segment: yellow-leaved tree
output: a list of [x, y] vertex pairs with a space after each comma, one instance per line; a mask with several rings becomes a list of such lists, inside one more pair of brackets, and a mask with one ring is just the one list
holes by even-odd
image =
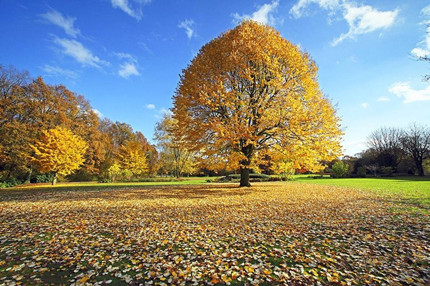
[[121, 146], [118, 157], [119, 157], [120, 165], [125, 177], [129, 179], [134, 175], [140, 175], [148, 172], [149, 170], [147, 162], [146, 155], [145, 151], [140, 143], [136, 141], [128, 141], [123, 145]]
[[57, 175], [68, 175], [79, 168], [85, 161], [84, 155], [87, 148], [86, 142], [80, 137], [73, 134], [70, 130], [60, 127], [55, 127], [57, 128], [42, 131], [42, 134], [39, 140], [36, 140], [35, 144], [30, 146], [34, 152], [34, 156], [31, 158], [32, 162], [36, 164], [41, 172], [54, 172], [52, 183], [54, 186], [57, 180]]
[[177, 136], [181, 136], [187, 144], [187, 148], [199, 151], [207, 162], [212, 162], [207, 166], [222, 166], [221, 161], [233, 168], [239, 167], [241, 171], [240, 186], [249, 186], [249, 170], [257, 168], [258, 164], [267, 157], [286, 162], [290, 161], [295, 169], [305, 168], [312, 171], [321, 170], [323, 161], [329, 161], [340, 155], [340, 142], [342, 133], [340, 129], [339, 119], [329, 100], [322, 95], [317, 79], [317, 66], [307, 53], [280, 36], [279, 32], [270, 27], [250, 20], [242, 22], [235, 28], [224, 33], [201, 48], [197, 55], [183, 72], [180, 78], [180, 82], [174, 97], [173, 117], [178, 121]]

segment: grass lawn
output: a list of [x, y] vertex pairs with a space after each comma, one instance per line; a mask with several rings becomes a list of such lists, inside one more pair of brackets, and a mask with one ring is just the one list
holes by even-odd
[[300, 175], [296, 177], [296, 181], [302, 183], [309, 183], [323, 185], [335, 186], [368, 190], [379, 196], [389, 198], [393, 200], [397, 200], [403, 207], [407, 207], [411, 210], [420, 211], [424, 211], [430, 214], [430, 177], [419, 177], [415, 176], [405, 177], [366, 178], [337, 178], [337, 179], [326, 177], [319, 179], [315, 179], [308, 175]]
[[430, 222], [428, 198], [428, 181], [419, 182], [423, 187], [412, 185], [412, 190], [405, 187], [387, 187], [391, 181], [379, 180], [380, 190], [372, 187], [372, 179], [348, 180], [301, 179], [295, 182], [254, 183], [252, 188], [238, 188], [236, 184], [225, 184], [149, 185], [94, 185], [80, 184], [60, 185], [54, 188], [42, 187], [37, 188], [27, 187], [0, 191], [0, 284], [20, 283], [30, 285], [50, 283], [112, 285], [147, 283], [185, 285], [217, 284], [246, 285], [306, 285], [319, 283], [355, 284], [424, 285], [430, 278]]

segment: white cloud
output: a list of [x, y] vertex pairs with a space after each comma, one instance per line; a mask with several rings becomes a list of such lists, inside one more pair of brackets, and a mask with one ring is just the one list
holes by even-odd
[[[130, 4], [128, 0], [111, 0], [112, 7], [120, 9], [127, 14], [132, 17], [139, 21], [142, 17], [142, 11], [139, 9], [133, 9]], [[151, 1], [138, 1], [136, 2], [143, 3], [148, 3]]]
[[366, 108], [370, 105], [366, 102], [359, 104], [364, 108]]
[[423, 41], [419, 42], [415, 48], [411, 50], [411, 53], [414, 57], [419, 58], [430, 57], [430, 5], [428, 5], [421, 10], [421, 14], [425, 17], [429, 18], [427, 19], [421, 23], [427, 27], [426, 30], [425, 36]]
[[194, 22], [195, 21], [186, 19], [187, 20], [182, 21], [178, 26], [180, 28], [186, 29], [185, 30], [186, 34], [189, 39], [193, 38], [194, 32], [193, 28]]
[[335, 46], [347, 38], [354, 39], [359, 35], [364, 34], [370, 33], [376, 30], [380, 29], [384, 29], [389, 27], [393, 25], [399, 11], [397, 9], [392, 11], [379, 11], [367, 5], [358, 7], [352, 6], [354, 5], [344, 4], [346, 11], [344, 14], [344, 18], [347, 22], [349, 26], [349, 31], [340, 35], [339, 37], [332, 42], [332, 45]]
[[140, 74], [137, 69], [136, 64], [131, 62], [127, 62], [121, 65], [120, 64], [120, 69], [118, 72], [119, 76], [124, 77], [122, 78], [127, 78], [133, 75], [135, 76], [139, 76]]
[[58, 45], [63, 48], [63, 53], [72, 57], [80, 63], [85, 66], [91, 66], [99, 68], [103, 65], [108, 65], [109, 63], [100, 59], [97, 56], [93, 55], [91, 51], [85, 47], [79, 42], [75, 40], [71, 40], [62, 38], [55, 38], [54, 42]]
[[343, 18], [348, 24], [349, 28], [348, 32], [342, 34], [331, 42], [334, 47], [346, 39], [355, 39], [359, 35], [370, 33], [379, 30], [388, 28], [392, 26], [397, 18], [399, 11], [398, 9], [387, 11], [380, 11], [368, 5], [358, 5], [352, 2], [335, 0], [300, 0], [290, 9], [290, 13], [296, 18], [299, 18], [305, 15], [306, 9], [309, 5], [314, 4], [325, 10], [328, 10], [331, 15], [338, 13], [342, 13]]
[[296, 18], [299, 18], [305, 15], [306, 9], [309, 5], [313, 4], [317, 4], [318, 5], [322, 8], [326, 10], [334, 10], [339, 9], [340, 5], [339, 0], [300, 0], [290, 9], [290, 13]]
[[93, 112], [96, 113], [97, 116], [101, 119], [105, 117], [99, 110], [95, 109], [93, 109]]
[[64, 16], [59, 12], [55, 10], [51, 10], [51, 11], [41, 15], [40, 16], [48, 21], [53, 24], [64, 29], [65, 33], [70, 36], [76, 38], [80, 33], [79, 29], [75, 28], [74, 25], [75, 18]]
[[376, 100], [379, 102], [386, 102], [391, 100], [389, 99], [391, 98], [387, 97], [382, 96], [384, 97], [380, 97]]
[[146, 108], [151, 110], [155, 109], [155, 105], [153, 104], [148, 104], [147, 103]]
[[429, 101], [430, 99], [430, 86], [420, 90], [412, 89], [409, 82], [398, 82], [394, 84], [389, 88], [389, 92], [393, 93], [394, 94], [400, 98], [404, 98], [404, 103], [409, 103], [417, 101]]
[[157, 114], [153, 115], [158, 119], [162, 119], [164, 115], [172, 116], [173, 114], [171, 110], [170, 109], [162, 108], [158, 110], [157, 109]]
[[165, 115], [163, 114], [169, 115], [173, 115], [172, 111], [170, 109], [162, 108], [159, 110], [159, 113]]
[[272, 15], [276, 10], [277, 6], [279, 5], [279, 1], [275, 0], [277, 1], [274, 1], [270, 4], [266, 4], [262, 5], [259, 9], [252, 13], [252, 15], [244, 14], [246, 15], [239, 15], [238, 13], [234, 13], [233, 16], [236, 21], [246, 20], [249, 19], [264, 24], [275, 25], [277, 21], [277, 19]]
[[127, 78], [133, 75], [135, 76], [139, 76], [140, 74], [137, 68], [138, 64], [137, 60], [133, 55], [126, 53], [114, 53], [118, 58], [124, 60], [124, 61], [120, 66], [120, 68], [118, 72], [118, 75], [124, 78]]
[[430, 55], [430, 49], [414, 48], [411, 52], [413, 56], [419, 58], [423, 58]]
[[429, 5], [425, 7], [421, 10], [421, 13], [426, 16], [430, 16], [430, 5]]
[[78, 74], [76, 72], [69, 70], [60, 68], [60, 67], [48, 65], [46, 63], [41, 69], [45, 72], [47, 76], [64, 77], [72, 79], [76, 79], [78, 78]]
[[123, 53], [119, 52], [120, 53], [114, 53], [118, 58], [123, 59], [124, 59], [135, 62], [137, 61], [135, 57], [132, 55], [127, 53]]

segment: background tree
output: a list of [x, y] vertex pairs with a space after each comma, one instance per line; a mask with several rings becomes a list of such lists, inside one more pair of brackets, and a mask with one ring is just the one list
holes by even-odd
[[81, 167], [67, 178], [74, 180], [90, 180], [99, 177], [108, 176], [108, 169], [118, 158], [120, 148], [129, 140], [139, 141], [145, 151], [151, 174], [156, 174], [158, 166], [157, 161], [158, 155], [154, 146], [150, 145], [143, 134], [139, 132], [134, 132], [129, 124], [118, 122], [113, 123], [107, 119], [100, 119], [86, 99], [82, 96], [72, 92], [62, 85], [49, 85], [40, 77], [31, 80], [27, 72], [20, 72], [12, 67], [6, 68], [0, 65], [0, 180], [17, 179], [21, 181], [28, 181], [37, 174], [33, 174], [33, 165], [30, 159], [33, 151], [29, 146], [35, 142], [41, 135], [42, 130], [46, 130], [61, 127], [68, 129], [88, 143], [88, 147], [84, 156], [85, 160]]
[[401, 141], [402, 131], [397, 128], [391, 128], [383, 127], [371, 133], [367, 140], [368, 147], [372, 149], [378, 154], [376, 159], [379, 167], [391, 167], [395, 171], [403, 158], [404, 154]]
[[52, 129], [59, 125], [70, 130], [90, 143], [85, 158], [84, 169], [86, 173], [97, 174], [103, 158], [103, 149], [100, 144], [100, 133], [98, 129], [99, 119], [85, 98], [70, 91], [62, 85], [54, 86], [46, 84], [40, 76], [29, 83], [27, 72], [19, 74], [13, 69], [6, 69], [2, 68], [0, 76], [3, 87], [1, 91], [0, 108], [1, 117], [0, 122], [0, 142], [3, 152], [3, 159], [0, 163], [1, 169], [7, 173], [6, 177], [10, 176], [19, 177], [25, 176], [28, 181], [32, 174], [32, 166], [29, 157], [31, 150], [28, 145], [32, 143], [39, 137], [42, 130]]
[[132, 176], [140, 175], [148, 172], [148, 167], [145, 150], [144, 151], [143, 146], [136, 141], [127, 141], [120, 147], [119, 156], [119, 162], [122, 170], [130, 173], [131, 177]]
[[204, 157], [220, 160], [239, 167], [241, 172], [240, 186], [249, 186], [249, 170], [258, 166], [258, 161], [268, 153], [276, 153], [292, 161], [296, 169], [304, 168], [314, 171], [322, 168], [320, 163], [324, 160], [331, 161], [340, 154], [340, 132], [339, 120], [330, 102], [322, 94], [317, 83], [317, 67], [308, 54], [300, 51], [298, 47], [281, 37], [279, 33], [272, 28], [252, 21], [244, 21], [235, 28], [226, 32], [202, 47], [197, 55], [183, 72], [175, 95], [173, 112], [179, 128], [175, 132], [184, 138], [188, 148], [199, 151]]
[[337, 178], [339, 178], [344, 177], [348, 175], [349, 165], [339, 160], [332, 165], [332, 177]]
[[[423, 55], [417, 56], [418, 60], [429, 62], [430, 62], [430, 55], [427, 53], [426, 53]], [[428, 21], [424, 24], [426, 25], [426, 30], [427, 34], [430, 34], [430, 21]], [[423, 79], [426, 81], [430, 81], [430, 74], [426, 74], [428, 75], [424, 75]], [[428, 36], [427, 36], [426, 40], [428, 41]], [[428, 42], [427, 43], [427, 47], [428, 46]]]
[[134, 134], [136, 134], [136, 140], [142, 147], [145, 153], [146, 159], [148, 166], [148, 174], [154, 176], [156, 175], [159, 167], [158, 157], [158, 153], [155, 147], [156, 146], [151, 145], [146, 138], [141, 132], [138, 131]]
[[417, 124], [413, 124], [403, 132], [403, 136], [401, 138], [401, 142], [406, 153], [414, 160], [419, 176], [424, 176], [424, 169], [423, 164], [425, 160], [430, 158], [430, 128], [426, 126], [421, 126]]
[[39, 166], [40, 170], [44, 172], [53, 172], [54, 176], [52, 182], [53, 186], [56, 182], [58, 174], [63, 175], [68, 175], [79, 168], [85, 161], [84, 155], [87, 148], [85, 141], [78, 136], [73, 134], [69, 129], [58, 127], [57, 128], [43, 131], [40, 140], [37, 140], [34, 145], [29, 145], [34, 152], [34, 156], [32, 157], [32, 161]]
[[197, 163], [195, 157], [195, 153], [187, 149], [182, 139], [177, 136], [174, 131], [178, 128], [178, 122], [171, 115], [165, 114], [163, 117], [162, 121], [156, 124], [154, 138], [157, 142], [157, 145], [161, 152], [160, 155], [160, 167], [163, 171], [173, 175], [178, 178], [185, 174], [190, 174], [195, 172]]

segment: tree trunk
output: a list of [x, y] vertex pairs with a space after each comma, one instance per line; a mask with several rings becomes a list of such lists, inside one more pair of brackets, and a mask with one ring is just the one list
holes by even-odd
[[419, 177], [420, 176], [424, 176], [423, 160], [418, 156], [414, 156], [415, 165], [416, 165]]
[[32, 168], [30, 166], [29, 171], [27, 175], [26, 179], [24, 183], [30, 183], [31, 179], [32, 172]]
[[250, 187], [251, 185], [249, 179], [249, 168], [245, 167], [241, 167], [240, 170], [241, 175], [240, 180], [240, 187]]
[[57, 174], [55, 173], [53, 178], [52, 181], [52, 186], [56, 185], [57, 181]]
[[240, 187], [249, 187], [251, 186], [249, 178], [249, 173], [250, 171], [249, 166], [251, 163], [252, 156], [254, 151], [254, 149], [252, 145], [245, 145], [247, 146], [243, 146], [241, 150], [242, 152], [246, 157], [246, 159], [244, 159], [240, 162], [241, 164], [240, 170], [241, 174], [240, 183]]
[[420, 176], [424, 176], [424, 169], [422, 165], [423, 164], [417, 164], [418, 174]]

